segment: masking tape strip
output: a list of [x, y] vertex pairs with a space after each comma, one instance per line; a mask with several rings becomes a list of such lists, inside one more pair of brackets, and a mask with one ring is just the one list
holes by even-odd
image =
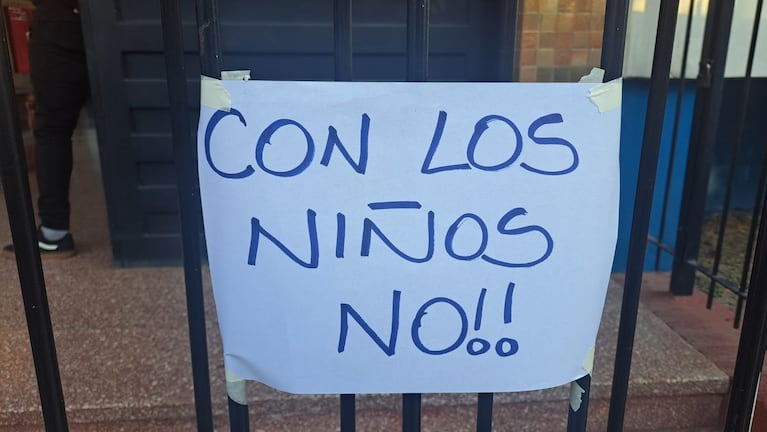
[[597, 83], [601, 84], [604, 80], [605, 70], [596, 67], [591, 69], [590, 73], [580, 78], [579, 83]]
[[591, 347], [587, 352], [583, 362], [583, 369], [590, 375], [592, 374], [595, 352], [595, 348]]
[[577, 382], [573, 381], [571, 384], [570, 399], [570, 406], [573, 412], [577, 412], [581, 407], [583, 401], [582, 398], [585, 391]]
[[588, 97], [594, 105], [596, 105], [600, 112], [603, 113], [620, 107], [622, 99], [622, 78], [618, 78], [612, 81], [590, 88]]
[[226, 387], [229, 398], [241, 405], [248, 405], [247, 396], [247, 392], [246, 381], [227, 369], [226, 371]]
[[201, 105], [215, 109], [229, 112], [231, 109], [231, 98], [227, 90], [225, 89], [221, 80], [205, 76], [201, 76]]
[[250, 80], [251, 76], [250, 75], [251, 70], [235, 70], [231, 71], [221, 71], [222, 80]]

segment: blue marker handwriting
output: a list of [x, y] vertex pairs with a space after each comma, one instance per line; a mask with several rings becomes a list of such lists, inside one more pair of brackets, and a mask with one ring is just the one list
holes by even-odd
[[[431, 175], [446, 171], [463, 170], [499, 171], [510, 167], [520, 160], [519, 167], [532, 173], [549, 176], [566, 175], [576, 170], [579, 165], [579, 157], [575, 146], [566, 139], [544, 133], [541, 129], [566, 123], [561, 113], [549, 113], [540, 116], [526, 128], [526, 136], [534, 145], [549, 146], [553, 152], [565, 152], [571, 159], [568, 165], [555, 170], [546, 170], [531, 165], [523, 160], [523, 148], [527, 142], [520, 128], [513, 120], [498, 114], [487, 115], [476, 121], [473, 133], [466, 145], [466, 161], [449, 165], [433, 166], [433, 159], [439, 150], [448, 118], [447, 111], [439, 111], [431, 140], [425, 153], [420, 172], [425, 175]], [[241, 169], [233, 171], [225, 171], [216, 164], [213, 157], [213, 133], [223, 119], [230, 116], [236, 117], [244, 129], [249, 123], [239, 110], [233, 108], [228, 112], [217, 110], [208, 121], [204, 135], [204, 149], [206, 161], [212, 171], [222, 178], [237, 180], [250, 177], [257, 171], [252, 162], [264, 173], [278, 177], [295, 177], [306, 171], [318, 157], [316, 149], [321, 143], [298, 120], [283, 118], [274, 120], [259, 133], [254, 148], [254, 161], [243, 161]], [[357, 174], [365, 175], [368, 167], [369, 139], [372, 120], [367, 113], [361, 113], [360, 118], [359, 141], [356, 159], [339, 137], [337, 129], [329, 124], [324, 148], [319, 164], [328, 168], [336, 153], [347, 165]], [[289, 169], [279, 170], [269, 166], [264, 157], [266, 148], [278, 148], [271, 140], [276, 132], [282, 129], [293, 129], [298, 131], [303, 138], [303, 158]], [[509, 156], [492, 164], [480, 163], [476, 157], [477, 149], [482, 146], [484, 134], [493, 127], [510, 132], [513, 137], [509, 142]], [[226, 145], [226, 142], [217, 141], [215, 145]]]
[[[306, 208], [306, 225], [295, 229], [306, 242], [289, 246], [274, 234], [272, 228], [255, 214], [248, 220], [250, 236], [246, 262], [250, 266], [257, 266], [265, 248], [279, 251], [284, 259], [306, 269], [318, 269], [325, 259], [343, 259], [350, 256], [370, 258], [387, 254], [414, 265], [429, 263], [437, 255], [458, 261], [480, 261], [488, 265], [509, 268], [530, 268], [544, 263], [554, 253], [555, 241], [548, 229], [533, 222], [523, 206], [511, 207], [495, 221], [468, 210], [456, 218], [443, 220], [445, 216], [413, 199], [404, 200], [367, 202], [364, 214], [356, 220], [335, 209], [329, 214], [320, 214], [312, 208]], [[218, 164], [214, 155], [231, 143], [212, 138], [221, 121], [231, 116], [239, 122], [226, 126], [248, 128], [248, 122], [242, 112], [233, 108], [229, 112], [215, 111], [204, 128], [203, 146], [205, 161], [209, 169], [219, 177], [228, 180], [246, 179], [257, 173], [288, 179], [299, 176], [314, 165], [347, 170], [355, 175], [364, 176], [368, 173], [371, 129], [380, 126], [366, 113], [359, 114], [359, 142], [342, 141], [336, 126], [328, 125], [327, 133], [317, 137], [298, 120], [286, 118], [274, 119], [265, 127], [240, 135], [254, 140], [252, 158], [239, 161], [234, 168]], [[383, 328], [372, 326], [365, 317], [368, 312], [348, 303], [340, 303], [340, 322], [337, 351], [341, 354], [352, 347], [371, 343], [386, 356], [395, 356], [399, 342], [408, 338], [413, 347], [425, 355], [440, 356], [463, 350], [470, 356], [493, 355], [510, 358], [520, 350], [519, 342], [509, 336], [491, 340], [480, 337], [487, 289], [483, 288], [478, 292], [476, 306], [469, 308], [448, 296], [437, 296], [422, 303], [413, 316], [401, 316], [403, 293], [397, 290], [392, 292], [390, 322]], [[524, 125], [500, 114], [488, 114], [478, 119], [466, 144], [465, 156], [446, 164], [435, 164], [449, 119], [447, 111], [435, 111], [436, 120], [431, 140], [423, 145], [423, 157], [415, 174], [434, 177], [449, 171], [472, 170], [479, 172], [496, 172], [515, 166], [532, 174], [546, 176], [565, 176], [577, 170], [580, 162], [576, 146], [560, 135], [567, 123], [561, 113], [546, 113]], [[280, 151], [280, 144], [272, 142], [276, 132], [290, 129], [301, 152], [297, 160], [277, 169], [264, 156], [266, 151]], [[438, 343], [421, 335], [429, 327], [423, 317], [435, 310], [448, 313], [458, 324], [456, 334]], [[393, 240], [391, 224], [385, 223], [388, 213], [395, 211], [412, 217], [407, 227], [415, 232], [406, 245]], [[503, 155], [492, 161], [480, 161], [477, 155], [491, 140], [484, 134], [491, 129], [505, 136]], [[544, 146], [557, 162], [545, 169], [526, 160], [525, 146]], [[514, 283], [508, 283], [503, 304], [503, 323], [511, 324]], [[319, 236], [318, 217], [335, 218], [335, 236]], [[358, 234], [359, 244], [348, 244], [347, 232]], [[533, 256], [510, 258], [510, 250]], [[401, 335], [401, 325], [409, 328], [408, 336]], [[471, 246], [455, 239], [460, 234]], [[323, 244], [320, 239], [330, 239], [336, 244]], [[531, 240], [542, 247], [530, 248]]]
[[[465, 213], [450, 224], [444, 236], [444, 244], [440, 245], [448, 256], [459, 261], [469, 261], [479, 259], [492, 265], [510, 268], [526, 268], [535, 266], [547, 260], [554, 250], [554, 241], [550, 233], [542, 226], [533, 224], [523, 224], [528, 211], [518, 206], [506, 212], [496, 223], [493, 239], [497, 241], [501, 238], [513, 238], [517, 236], [536, 236], [546, 249], [537, 257], [520, 261], [490, 255], [487, 250], [491, 235], [487, 224], [482, 217], [473, 213]], [[373, 242], [380, 242], [391, 252], [405, 261], [417, 264], [427, 263], [433, 258], [437, 247], [435, 239], [435, 221], [437, 217], [434, 211], [428, 211], [424, 220], [420, 202], [415, 201], [391, 201], [368, 203], [371, 213], [394, 210], [404, 210], [415, 211], [413, 226], [424, 226], [423, 247], [418, 251], [405, 251], [388, 237], [384, 229], [375, 222], [375, 213], [361, 221], [361, 243], [359, 247], [359, 256], [370, 257]], [[251, 217], [250, 242], [247, 263], [252, 266], [257, 266], [259, 252], [265, 243], [262, 238], [282, 252], [286, 258], [304, 268], [315, 269], [320, 266], [320, 245], [317, 224], [317, 212], [312, 209], [306, 209], [306, 220], [307, 246], [301, 254], [290, 249], [264, 226], [259, 218]], [[456, 251], [455, 237], [468, 220], [479, 228], [476, 250], [460, 253]], [[349, 228], [346, 215], [340, 212], [336, 214], [335, 258], [341, 259], [347, 256], [346, 233]]]
[[[410, 326], [410, 340], [416, 349], [422, 353], [434, 356], [445, 355], [456, 351], [463, 347], [470, 356], [478, 356], [488, 353], [494, 345], [494, 353], [500, 357], [509, 357], [519, 352], [519, 344], [517, 340], [503, 336], [494, 343], [477, 335], [481, 330], [487, 289], [483, 288], [479, 293], [474, 316], [473, 330], [474, 336], [467, 341], [470, 332], [469, 317], [470, 311], [455, 300], [447, 297], [436, 297], [427, 301], [420, 306], [412, 319], [406, 318]], [[396, 356], [400, 332], [402, 292], [395, 289], [392, 294], [390, 327], [374, 329], [354, 306], [344, 302], [340, 306], [340, 326], [337, 350], [339, 354], [345, 352], [350, 344], [350, 321], [361, 329], [363, 337], [353, 339], [353, 344], [364, 344], [372, 342], [376, 346], [387, 356]], [[451, 314], [459, 323], [459, 329], [452, 342], [436, 346], [432, 343], [427, 345], [421, 335], [424, 326], [423, 319], [437, 304], [447, 305], [452, 310]], [[506, 288], [503, 315], [504, 324], [512, 324], [512, 302], [515, 285], [512, 281]], [[388, 330], [388, 341], [385, 335]]]

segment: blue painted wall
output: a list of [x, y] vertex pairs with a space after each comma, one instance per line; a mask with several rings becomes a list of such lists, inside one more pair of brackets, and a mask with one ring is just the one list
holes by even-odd
[[[640, 158], [649, 89], [649, 79], [625, 79], [623, 86], [623, 104], [620, 157], [621, 179], [621, 195], [618, 242], [613, 267], [613, 272], [624, 272], [626, 268], [629, 241]], [[663, 241], [673, 247], [679, 215], [679, 205], [681, 198], [694, 101], [694, 82], [687, 80], [685, 84], [684, 95], [681, 106], [679, 127], [668, 198], [668, 214], [663, 232]], [[672, 144], [673, 127], [680, 84], [680, 80], [674, 80], [671, 84], [667, 101], [662, 141], [657, 174], [650, 228], [650, 234], [658, 239], [661, 226], [661, 216]], [[645, 269], [654, 269], [657, 248], [649, 245]], [[660, 270], [670, 270], [671, 258], [668, 254], [661, 253]]]
[[[646, 79], [624, 79], [620, 161], [621, 171], [621, 194], [619, 236], [613, 268], [616, 273], [625, 271], [645, 118], [650, 81]], [[732, 210], [737, 211], [749, 210], [753, 208], [767, 145], [767, 98], [767, 78], [756, 78], [751, 81], [749, 92], [749, 103], [745, 108], [747, 114], [742, 130], [739, 155], [735, 163], [730, 204]], [[721, 113], [708, 190], [706, 213], [711, 214], [722, 211], [729, 178], [733, 145], [738, 139], [738, 115], [742, 111], [743, 79], [726, 79], [724, 87]], [[668, 210], [662, 238], [667, 245], [674, 247], [688, 149], [692, 116], [695, 99], [694, 80], [686, 80], [684, 87], [675, 153], [668, 193]], [[674, 121], [680, 86], [680, 80], [672, 80], [667, 101], [650, 228], [650, 235], [658, 238], [661, 227], [661, 218], [672, 145]], [[671, 269], [671, 255], [661, 252], [659, 266], [655, 267], [657, 248], [650, 243], [646, 256], [645, 270], [667, 271]]]

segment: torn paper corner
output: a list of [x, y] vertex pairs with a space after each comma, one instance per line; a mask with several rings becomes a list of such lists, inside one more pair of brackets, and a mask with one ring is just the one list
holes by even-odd
[[201, 76], [201, 105], [215, 109], [230, 112], [232, 103], [230, 95], [224, 86], [221, 80], [205, 76]]
[[592, 346], [587, 352], [584, 359], [582, 368], [590, 375], [592, 374], [595, 352], [595, 348]]
[[573, 412], [577, 412], [581, 407], [583, 400], [583, 395], [585, 391], [577, 382], [573, 381], [571, 384], [570, 395], [570, 406]]
[[591, 70], [589, 74], [584, 76], [580, 78], [579, 83], [602, 83], [604, 79], [605, 71], [606, 70], [594, 67]]
[[226, 370], [226, 387], [229, 398], [241, 405], [247, 405], [247, 388], [245, 380], [229, 370]]
[[252, 72], [249, 70], [233, 70], [231, 71], [222, 71], [221, 74], [222, 80], [246, 80], [244, 81], [250, 80], [251, 76], [250, 73]]
[[618, 78], [607, 83], [601, 84], [594, 87], [589, 90], [588, 97], [594, 105], [596, 105], [600, 113], [608, 112], [615, 109], [620, 108], [622, 100], [622, 78]]

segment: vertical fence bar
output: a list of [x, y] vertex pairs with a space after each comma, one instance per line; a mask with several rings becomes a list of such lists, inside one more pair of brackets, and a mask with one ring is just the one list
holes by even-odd
[[40, 255], [37, 243], [35, 220], [30, 193], [16, 101], [12, 69], [9, 54], [5, 12], [0, 12], [0, 85], [0, 173], [14, 247], [17, 267], [41, 404], [46, 431], [68, 431], [68, 426], [61, 382]]
[[199, 44], [199, 50], [201, 70], [201, 74], [210, 77], [217, 78], [221, 78], [221, 51], [219, 31], [218, 12], [218, 4], [217, 0], [196, 0], [197, 25]]
[[[609, 81], [622, 76], [627, 21], [629, 4], [629, 0], [607, 0], [605, 7], [605, 22], [603, 32], [603, 43], [601, 57], [601, 66], [605, 71], [605, 81]], [[582, 432], [586, 430], [588, 411], [588, 402], [590, 395], [591, 376], [587, 375], [571, 383], [571, 399], [577, 393], [578, 404], [574, 404], [572, 399], [568, 413], [568, 432]]]
[[[234, 400], [230, 397], [228, 397], [228, 407], [230, 427], [230, 431], [237, 432], [249, 432], [249, 419], [247, 405]], [[244, 402], [247, 401], [246, 381], [239, 381], [234, 384], [241, 387], [240, 393], [244, 396]], [[229, 388], [231, 384], [227, 383]], [[227, 391], [230, 392], [228, 387]]]
[[669, 76], [671, 63], [679, 0], [668, 0], [661, 2], [659, 15], [645, 124], [629, 245], [627, 266], [621, 311], [611, 398], [608, 420], [608, 432], [618, 432], [622, 430], [624, 418], [640, 294], [650, 217], [662, 131], [669, 85]]
[[[428, 60], [429, 48], [429, 20], [430, 0], [407, 0], [407, 81], [427, 81], [429, 66]], [[402, 394], [402, 422], [403, 432], [420, 432], [421, 405], [421, 394]]]
[[671, 281], [671, 293], [678, 295], [691, 295], [693, 290], [695, 270], [688, 262], [697, 260], [703, 224], [703, 217], [707, 195], [707, 189], [718, 128], [724, 78], [724, 71], [735, 2], [729, 1], [722, 2], [712, 2], [707, 15], [706, 31], [704, 36], [696, 98], [684, 185]]
[[[353, 81], [352, 4], [352, 0], [334, 0], [334, 18], [333, 22], [334, 38], [334, 73], [336, 81]], [[356, 428], [356, 403], [354, 394], [342, 394], [340, 397], [340, 428], [341, 432], [354, 432]]]
[[[217, 0], [196, 0], [197, 29], [198, 33], [200, 66], [201, 74], [213, 78], [221, 78], [222, 51], [220, 43], [218, 5]], [[232, 380], [227, 379], [228, 406], [230, 430], [234, 432], [245, 432], [249, 430], [249, 418], [247, 402], [247, 392], [246, 383], [237, 377]], [[199, 210], [199, 183], [195, 180], [195, 191], [198, 197], [197, 205]], [[233, 398], [231, 393], [236, 389], [237, 395]], [[194, 178], [198, 179], [195, 165]]]
[[502, 5], [500, 19], [499, 43], [497, 81], [515, 81], [514, 69], [516, 56], [519, 0], [503, 0]]
[[655, 271], [659, 271], [661, 257], [664, 250], [660, 247], [664, 242], [669, 200], [669, 192], [671, 187], [673, 170], [678, 142], [679, 126], [684, 98], [688, 56], [689, 56], [689, 49], [694, 11], [695, 0], [690, 0], [686, 25], [685, 35], [679, 83], [675, 111], [668, 166], [667, 165], [666, 177], [661, 214], [661, 219], [658, 234], [658, 244], [654, 266]]
[[[736, 145], [739, 146], [742, 139], [742, 135], [745, 128], [753, 64], [756, 45], [760, 27], [760, 19], [762, 14], [763, 4], [763, 0], [758, 0], [755, 12], [749, 51], [745, 75], [741, 97], [743, 100], [737, 124], [737, 138]], [[743, 297], [739, 297], [736, 309], [734, 324], [735, 329], [739, 327], [743, 304]], [[753, 247], [753, 242], [752, 238], [755, 233], [752, 229], [748, 242], [749, 244], [744, 263], [744, 268], [748, 268], [751, 255], [751, 247]], [[757, 184], [756, 199], [756, 203], [760, 203], [762, 185], [764, 181], [760, 172], [761, 181]], [[741, 294], [746, 291], [747, 287], [745, 283], [748, 272], [743, 273], [739, 286]], [[752, 222], [752, 226], [758, 212], [754, 212]], [[754, 210], [759, 206], [755, 203]], [[762, 174], [764, 169], [762, 165]], [[767, 149], [765, 153], [767, 156]]]
[[427, 81], [429, 72], [428, 54], [429, 56], [429, 18], [430, 0], [408, 0], [407, 21], [407, 81]]
[[[752, 263], [753, 249], [757, 233], [757, 228], [759, 225], [758, 215], [760, 214], [764, 199], [767, 194], [767, 150], [765, 150], [763, 157], [755, 201], [753, 206], [752, 215], [745, 255], [740, 281], [740, 293], [747, 291], [748, 284], [747, 284], [749, 273], [752, 267]], [[744, 301], [743, 297], [739, 296], [736, 308], [735, 323], [740, 321]]]
[[[749, 101], [751, 80], [755, 51], [759, 29], [761, 12], [764, 0], [758, 0], [752, 32], [743, 85], [741, 92], [741, 102], [736, 123], [736, 137], [732, 145], [732, 149], [726, 188], [716, 245], [712, 273], [718, 275], [724, 243], [725, 232], [729, 216], [736, 170], [745, 127]], [[714, 296], [716, 281], [712, 279], [709, 286], [709, 293], [706, 307], [711, 308]], [[736, 329], [739, 324], [739, 318], [733, 323]]]
[[[712, 275], [718, 276], [721, 262], [721, 257], [724, 245], [725, 231], [729, 218], [731, 199], [732, 201], [732, 187], [735, 180], [735, 171], [737, 167], [737, 160], [739, 156], [742, 133], [742, 128], [737, 131], [737, 138], [733, 143], [730, 158], [729, 170], [727, 178], [725, 194], [723, 198], [723, 205], [718, 226], [717, 240], [715, 247], [713, 264], [711, 270]], [[712, 278], [709, 282], [707, 297], [706, 308], [711, 309], [715, 295], [717, 281]], [[738, 120], [739, 122], [745, 118], [745, 107], [742, 107]], [[746, 92], [744, 102], [746, 105], [748, 101], [748, 96]], [[744, 82], [744, 90], [749, 86]], [[737, 327], [737, 321], [733, 324]], [[744, 127], [741, 123], [740, 128]]]
[[187, 301], [188, 318], [196, 412], [198, 431], [209, 431], [213, 430], [203, 292], [202, 287], [200, 241], [200, 215], [199, 188], [197, 184], [196, 148], [191, 138], [191, 130], [184, 58], [183, 33], [179, 0], [161, 0], [162, 27], [165, 47], [165, 58], [173, 143], [183, 247], [184, 273]]
[[[199, 45], [199, 53], [201, 74], [210, 77], [221, 78], [222, 51], [220, 43], [218, 4], [218, 0], [196, 0], [197, 25]], [[227, 379], [228, 407], [230, 430], [234, 432], [247, 432], [249, 428], [249, 418], [247, 402], [247, 392], [246, 383], [237, 377], [233, 380]], [[199, 197], [199, 183], [195, 182], [196, 193]], [[238, 393], [233, 399], [231, 393]], [[197, 178], [195, 170], [195, 180]]]
[[340, 397], [340, 432], [355, 432], [356, 428], [356, 416], [355, 412], [356, 408], [355, 394], [342, 394]]
[[334, 49], [335, 81], [352, 81], [353, 77], [353, 53], [352, 48], [353, 44], [352, 31], [352, 0], [334, 0], [334, 21], [333, 25], [334, 31]]
[[746, 432], [750, 430], [754, 405], [765, 354], [765, 335], [767, 331], [767, 222], [767, 205], [763, 205], [761, 217], [762, 222], [759, 232], [752, 275], [750, 283], [751, 287], [746, 307], [739, 345], [725, 427], [725, 432]]
[[247, 381], [234, 374], [226, 371], [226, 386], [228, 401], [228, 408], [230, 427], [230, 431], [235, 432], [245, 432], [249, 431], [248, 403], [247, 394]]
[[477, 432], [492, 432], [492, 427], [493, 403], [494, 393], [478, 393], [477, 414]]
[[[740, 293], [745, 293], [749, 287], [748, 279], [752, 264], [751, 260], [754, 252], [754, 245], [757, 234], [757, 227], [760, 225], [758, 216], [761, 212], [767, 195], [767, 149], [765, 149], [761, 166], [753, 207], [749, 232], [739, 286]], [[763, 6], [763, 0], [758, 0], [757, 7], [755, 13], [755, 21], [752, 33], [752, 38], [748, 61], [750, 66], [753, 60], [755, 45], [754, 41], [756, 40], [758, 35]], [[736, 307], [734, 327], [738, 328], [740, 322], [744, 304], [744, 297], [739, 295]], [[747, 66], [747, 75], [750, 76], [750, 70]], [[764, 218], [762, 218], [762, 224], [764, 224]]]
[[570, 405], [568, 413], [568, 421], [567, 432], [586, 432], [591, 382], [591, 375], [585, 375], [585, 376], [571, 383]]
[[421, 394], [402, 394], [402, 428], [403, 432], [420, 432], [421, 422], [420, 424], [421, 412]]
[[605, 8], [605, 22], [603, 32], [603, 41], [601, 57], [601, 66], [605, 71], [605, 82], [622, 76], [627, 21], [630, 0], [607, 0]]

